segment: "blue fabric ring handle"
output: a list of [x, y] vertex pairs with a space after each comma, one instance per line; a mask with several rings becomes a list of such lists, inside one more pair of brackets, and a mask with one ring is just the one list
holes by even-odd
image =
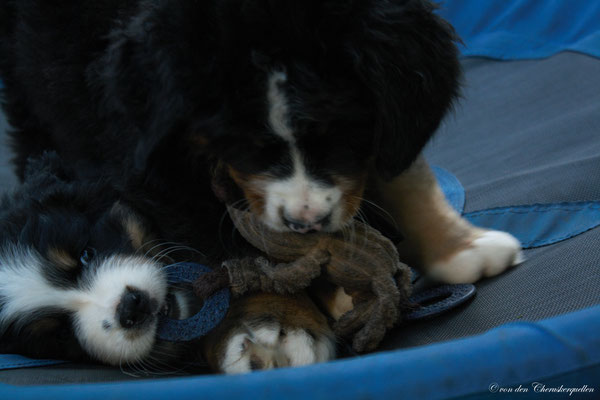
[[[459, 284], [457, 285], [444, 285], [423, 291], [412, 296], [409, 300], [414, 303], [422, 305], [420, 308], [404, 316], [403, 321], [410, 321], [434, 317], [444, 312], [454, 308], [465, 302], [474, 296], [476, 291], [475, 286], [471, 284]], [[423, 305], [432, 301], [436, 301], [431, 304]]]
[[[158, 333], [158, 337], [163, 340], [175, 342], [188, 341], [198, 338], [205, 335], [219, 324], [225, 316], [229, 306], [230, 294], [228, 289], [222, 289], [206, 300], [198, 313], [191, 317], [186, 319], [180, 320], [171, 319], [164, 317], [159, 321]], [[202, 275], [212, 270], [208, 267], [194, 263], [177, 263], [168, 267], [169, 275], [169, 283], [193, 282]]]

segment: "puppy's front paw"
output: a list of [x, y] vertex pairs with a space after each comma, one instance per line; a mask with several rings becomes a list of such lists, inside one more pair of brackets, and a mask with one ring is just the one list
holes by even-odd
[[510, 267], [517, 265], [524, 260], [519, 241], [511, 235], [505, 232], [488, 230], [483, 231], [464, 248], [444, 259], [433, 263], [426, 268], [429, 276], [435, 280], [451, 284], [466, 283], [473, 283], [484, 277], [490, 277], [500, 274]]

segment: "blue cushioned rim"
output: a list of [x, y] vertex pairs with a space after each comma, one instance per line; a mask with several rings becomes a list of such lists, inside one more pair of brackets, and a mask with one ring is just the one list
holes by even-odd
[[533, 248], [553, 244], [576, 236], [600, 225], [600, 201], [591, 201], [587, 202], [577, 202], [546, 204], [538, 204], [495, 208], [465, 214], [464, 217], [477, 226], [509, 232], [519, 239], [523, 248]]
[[31, 359], [20, 355], [14, 354], [0, 354], [0, 370], [14, 369], [23, 368], [44, 366], [65, 363], [65, 361], [59, 360], [47, 360]]
[[185, 399], [220, 398], [301, 399], [331, 399], [332, 394], [342, 399], [387, 398], [424, 399], [451, 398], [486, 392], [493, 382], [503, 386], [514, 386], [547, 380], [577, 371], [579, 384], [595, 385], [598, 391], [599, 376], [594, 375], [600, 364], [600, 305], [538, 322], [521, 322], [507, 324], [477, 336], [412, 349], [387, 352], [299, 368], [274, 370], [237, 376], [203, 376], [139, 382], [56, 386], [24, 387], [0, 385], [0, 398], [41, 399], [122, 399], [143, 398], [147, 400], [169, 398]]
[[505, 60], [545, 58], [562, 51], [575, 51], [600, 58], [600, 2], [585, 0], [438, 0], [441, 6], [438, 13], [448, 20], [455, 28], [465, 45], [460, 47], [463, 56], [486, 57]]

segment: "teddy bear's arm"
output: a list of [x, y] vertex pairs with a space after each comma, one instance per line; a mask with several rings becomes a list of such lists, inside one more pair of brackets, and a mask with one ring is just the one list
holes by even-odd
[[235, 297], [251, 291], [275, 292], [281, 294], [294, 293], [309, 286], [313, 279], [321, 274], [321, 266], [329, 262], [329, 252], [318, 248], [312, 248], [306, 255], [288, 263], [274, 263], [263, 257], [237, 259], [229, 260], [223, 263], [228, 272], [231, 291]]

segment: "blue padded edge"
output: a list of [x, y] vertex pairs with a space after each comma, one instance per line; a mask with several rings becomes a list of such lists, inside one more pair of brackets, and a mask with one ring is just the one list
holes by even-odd
[[440, 5], [439, 14], [450, 22], [455, 28], [465, 45], [460, 47], [463, 56], [475, 56], [506, 60], [544, 58], [565, 50], [575, 51], [600, 58], [600, 1], [593, 0], [436, 0]]
[[591, 201], [587, 202], [577, 202], [515, 206], [496, 208], [468, 213], [463, 216], [475, 225], [491, 229], [506, 231], [514, 235], [521, 243], [523, 248], [533, 248], [556, 243], [573, 237], [596, 227], [600, 225], [600, 201]]
[[600, 362], [600, 305], [589, 308], [538, 322], [521, 322], [506, 324], [481, 335], [412, 349], [393, 351], [299, 368], [274, 370], [234, 376], [204, 376], [139, 382], [27, 387], [0, 385], [0, 398], [38, 399], [131, 399], [142, 398], [146, 400], [167, 398], [186, 399], [211, 398], [227, 399], [231, 398], [290, 399], [329, 399], [333, 397], [345, 399], [388, 398], [424, 399], [453, 398], [488, 393], [492, 382], [505, 387], [565, 379], [564, 384], [595, 386], [595, 391], [600, 391], [598, 373]]
[[59, 360], [51, 360], [31, 359], [20, 355], [14, 354], [0, 354], [0, 370], [14, 369], [43, 366], [60, 364], [65, 363], [65, 361]]

